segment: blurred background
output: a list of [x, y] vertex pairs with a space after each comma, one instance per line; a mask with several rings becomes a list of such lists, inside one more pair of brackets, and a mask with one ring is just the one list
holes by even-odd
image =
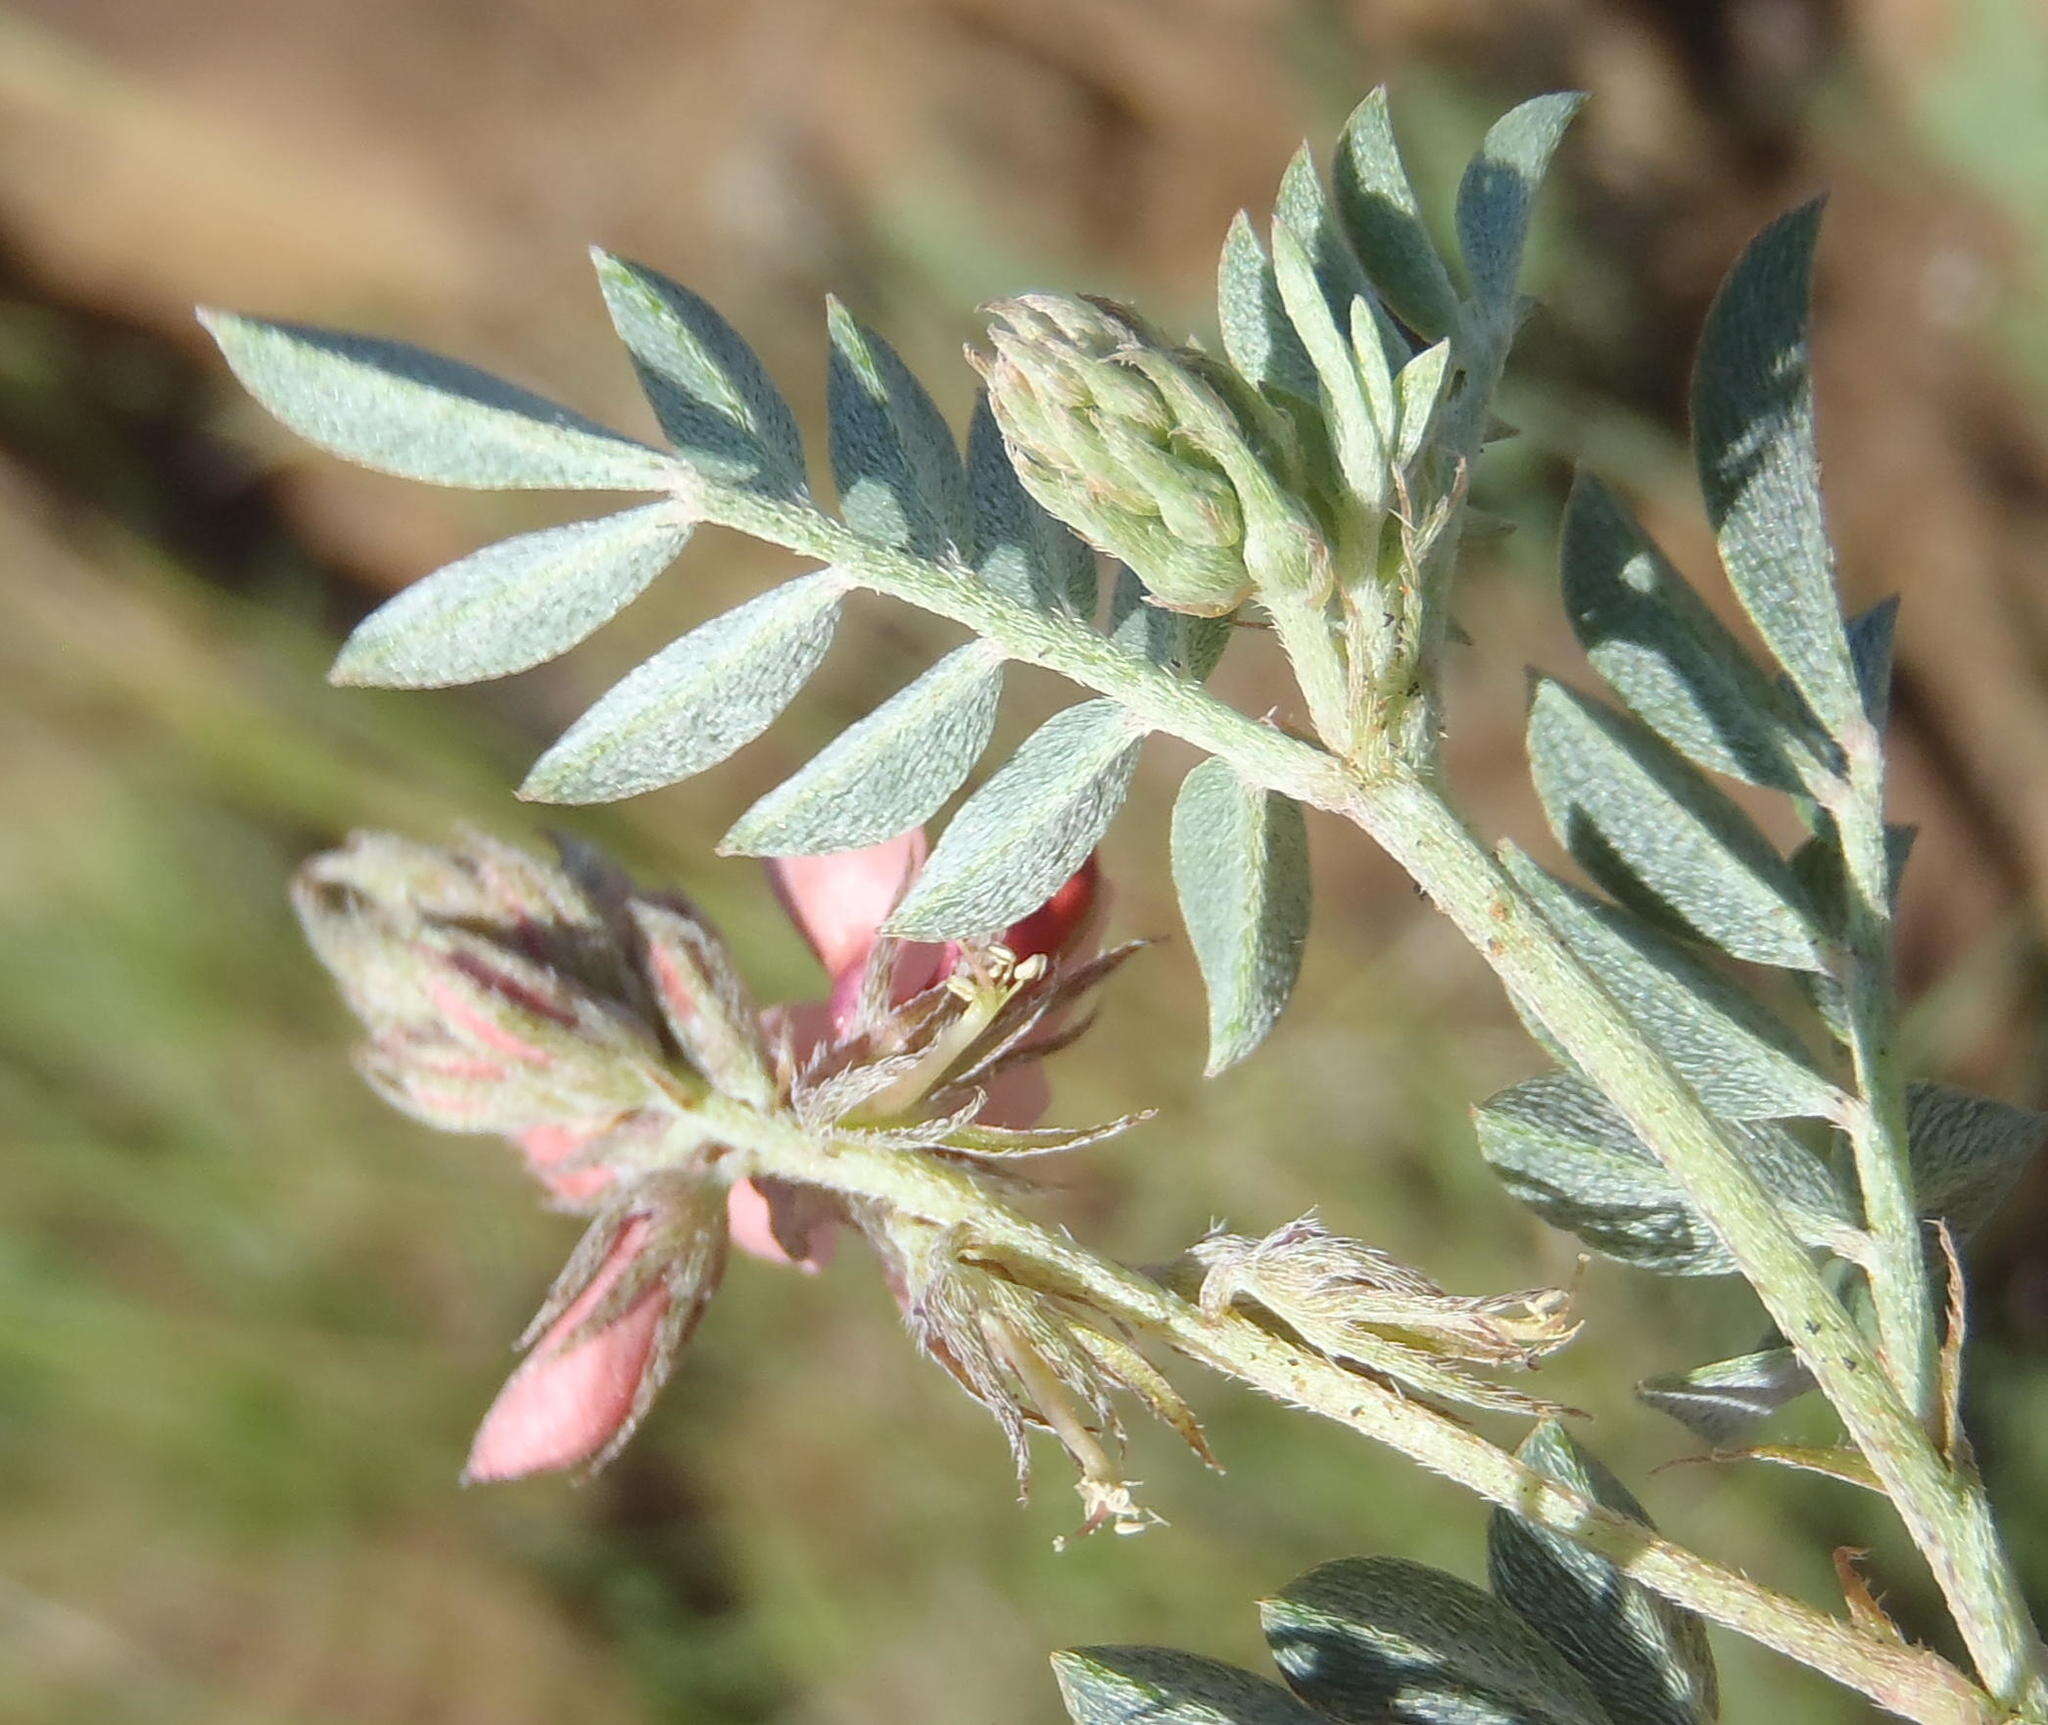
[[[540, 1212], [500, 1145], [431, 1135], [384, 1111], [349, 1072], [349, 1025], [285, 913], [288, 870], [354, 825], [537, 832], [509, 789], [546, 738], [645, 652], [779, 572], [770, 553], [708, 532], [646, 600], [565, 663], [483, 690], [406, 696], [326, 689], [321, 670], [348, 625], [402, 584], [495, 536], [574, 513], [585, 500], [443, 492], [362, 473], [296, 445], [237, 393], [190, 318], [196, 301], [396, 334], [485, 364], [638, 433], [649, 427], [586, 271], [588, 241], [649, 260], [725, 306], [818, 429], [827, 288], [899, 343], [959, 421], [979, 300], [1035, 284], [1129, 294], [1163, 323], [1206, 329], [1215, 249], [1240, 204], [1263, 210], [1289, 152], [1383, 80], [1434, 209], [1490, 115], [1541, 89], [1591, 91], [1541, 213], [1533, 320], [1505, 410], [1528, 434], [1489, 456], [1488, 503], [1520, 524], [1474, 567], [1453, 754], [1485, 822], [1535, 839], [1516, 741], [1522, 662], [1576, 669], [1553, 592], [1554, 519], [1573, 462], [1597, 465], [1696, 575], [1712, 569], [1681, 438], [1687, 356], [1714, 280], [1764, 219], [1831, 187], [1819, 295], [1823, 442], [1851, 604], [1904, 593], [1897, 806], [1924, 827], [1904, 903], [1910, 1039], [1923, 1070], [2040, 1107], [2048, 1089], [2048, 25], [2036, 0], [442, 0], [19, 0], [0, 10], [0, 1489], [0, 1717], [10, 1720], [407, 1725], [1046, 1722], [1059, 1716], [1044, 1654], [1068, 1642], [1159, 1640], [1260, 1664], [1253, 1599], [1314, 1561], [1386, 1550], [1480, 1575], [1483, 1518], [1470, 1500], [1343, 1433], [1189, 1377], [1229, 1479], [1141, 1434], [1138, 1467], [1170, 1529], [1054, 1555], [1076, 1509], [1050, 1456], [1039, 1502], [1019, 1510], [994, 1428], [911, 1350], [857, 1253], [815, 1282], [741, 1263], [641, 1438], [595, 1483], [457, 1489], [467, 1438], [574, 1226]], [[1473, 1293], [1569, 1276], [1573, 1252], [1497, 1194], [1470, 1144], [1468, 1105], [1540, 1064], [1477, 963], [1353, 834], [1316, 827], [1320, 922], [1296, 1007], [1256, 1062], [1202, 1086], [1191, 961], [1170, 939], [1124, 974], [1092, 1039], [1060, 1063], [1060, 1118], [1159, 1106], [1156, 1123], [1061, 1173], [1047, 1212], [1131, 1258], [1163, 1257], [1218, 1216], [1263, 1229], [1310, 1207]], [[1869, 1546], [1889, 1603], [1916, 1632], [1937, 1635], [1923, 1583], [1864, 1499], [1829, 1482], [1658, 1468], [1688, 1448], [1626, 1385], [1752, 1344], [1758, 1316], [1740, 1291], [1592, 1268], [1589, 1332], [1543, 1386], [1599, 1416], [1591, 1436], [1678, 1536], [1813, 1599], [1832, 1599], [1831, 1546]], [[858, 604], [825, 671], [771, 735], [699, 782], [568, 822], [711, 905], [772, 997], [818, 981], [749, 865], [710, 855], [736, 812], [947, 644], [928, 619]], [[1979, 1245], [1972, 1409], [1985, 1462], [2027, 1572], [2048, 1599], [2048, 1187], [2037, 1180]], [[1123, 932], [1173, 936], [1162, 822], [1182, 758], [1160, 746], [1109, 846]], [[1826, 1686], [1727, 1640], [1728, 1717], [1864, 1718]], [[1262, 709], [1276, 689], [1257, 647], [1235, 649], [1222, 685]], [[1019, 678], [1010, 737], [1059, 695]]]

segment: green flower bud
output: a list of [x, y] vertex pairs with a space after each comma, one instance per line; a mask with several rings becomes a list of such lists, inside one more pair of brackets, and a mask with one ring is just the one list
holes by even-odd
[[1213, 359], [1170, 345], [1132, 313], [1108, 301], [1038, 293], [995, 303], [990, 356], [973, 356], [1021, 483], [1048, 510], [1090, 543], [1130, 565], [1156, 605], [1202, 616], [1227, 614], [1263, 589], [1323, 596], [1329, 585], [1329, 552], [1306, 506], [1276, 474], [1296, 465], [1280, 433], [1245, 405], [1250, 398]]

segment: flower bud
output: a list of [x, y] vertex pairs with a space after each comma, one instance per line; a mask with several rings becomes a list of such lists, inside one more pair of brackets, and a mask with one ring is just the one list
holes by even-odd
[[1156, 605], [1198, 615], [1226, 615], [1262, 588], [1321, 595], [1329, 584], [1327, 548], [1305, 508], [1276, 478], [1270, 459], [1281, 454], [1264, 430], [1241, 416], [1213, 361], [1171, 346], [1133, 314], [1107, 301], [1038, 293], [995, 303], [990, 356], [971, 356], [986, 381], [991, 408], [1021, 483], [1046, 509], [1092, 544], [1130, 565]]
[[727, 1238], [723, 1201], [715, 1191], [677, 1181], [641, 1210], [599, 1218], [569, 1263], [529, 1332], [530, 1355], [504, 1386], [479, 1428], [463, 1477], [470, 1482], [499, 1481], [583, 1465], [599, 1467], [631, 1436], [723, 1278]]

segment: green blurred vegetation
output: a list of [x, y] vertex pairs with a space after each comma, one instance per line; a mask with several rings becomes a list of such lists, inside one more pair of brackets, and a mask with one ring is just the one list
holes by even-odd
[[[294, 446], [237, 397], [189, 324], [194, 299], [382, 329], [489, 362], [626, 425], [644, 422], [581, 269], [586, 239], [642, 255], [725, 302], [816, 426], [825, 286], [898, 338], [957, 411], [976, 299], [1029, 281], [1118, 290], [1194, 324], [1229, 212], [1265, 200], [1296, 137], [1325, 137], [1372, 81], [1392, 81], [1420, 176], [1442, 188], [1486, 113], [1539, 87], [1594, 92], [1546, 220], [1538, 266], [1551, 308], [1531, 326], [1512, 409], [1531, 434], [1493, 458], [1489, 501], [1523, 528], [1482, 561], [1454, 755], [1487, 820], [1533, 832], [1513, 743], [1523, 659], [1571, 665], [1545, 564], [1563, 477], [1582, 458], [1629, 487], [1677, 555], [1705, 567], [1680, 426], [1685, 358], [1713, 279], [1751, 228], [1821, 182], [1836, 188], [1822, 278], [1824, 435], [1853, 599], [1905, 591], [1899, 802], [1926, 827], [1906, 905], [1914, 1036], [1931, 1070], [2040, 1106], [2048, 903], [2047, 313], [2048, 39], [2027, 0], [1721, 3], [922, 3], [433, 5], [57, 0], [0, 12], [0, 1453], [0, 1717], [58, 1722], [1050, 1721], [1045, 1652], [1071, 1640], [1160, 1640], [1257, 1663], [1253, 1597], [1316, 1560], [1386, 1550], [1478, 1574], [1482, 1517], [1457, 1493], [1329, 1428], [1189, 1378], [1229, 1478], [1141, 1436], [1140, 1470], [1170, 1529], [1054, 1555], [1075, 1510], [1049, 1457], [1039, 1502], [1018, 1510], [994, 1429], [912, 1351], [856, 1253], [816, 1282], [741, 1264], [645, 1433], [604, 1478], [461, 1492], [454, 1475], [515, 1335], [569, 1239], [491, 1142], [431, 1137], [375, 1104], [345, 1063], [351, 1030], [289, 924], [283, 885], [296, 860], [354, 825], [535, 832], [509, 788], [547, 734], [650, 646], [764, 581], [763, 554], [707, 536], [636, 611], [567, 663], [486, 691], [403, 697], [327, 690], [320, 671], [349, 620], [436, 562], [571, 504], [436, 493], [345, 470]], [[1059, 1076], [1063, 1118], [1159, 1105], [1157, 1123], [1059, 1174], [1047, 1211], [1132, 1259], [1160, 1258], [1218, 1216], [1262, 1228], [1310, 1208], [1472, 1292], [1570, 1276], [1572, 1252], [1502, 1200], [1471, 1150], [1467, 1105], [1537, 1063], [1485, 976], [1379, 859], [1319, 826], [1320, 921], [1301, 1000], [1257, 1062], [1202, 1087], [1189, 961], [1169, 943], [1134, 965]], [[1747, 1345], [1759, 1321], [1744, 1295], [1592, 1267], [1587, 1335], [1542, 1385], [1597, 1415], [1590, 1437], [1678, 1536], [1810, 1597], [1831, 1598], [1830, 1546], [1871, 1545], [1892, 1606], [1930, 1633], [1926, 1590], [1865, 1500], [1833, 1484], [1660, 1467], [1687, 1446], [1626, 1396], [1631, 1380]], [[871, 604], [785, 724], [724, 770], [575, 825], [707, 901], [775, 996], [816, 980], [750, 867], [709, 855], [734, 812], [944, 644], [926, 621]], [[2048, 1189], [2034, 1185], [1979, 1254], [1975, 1419], [2016, 1546], [2048, 1601]], [[1124, 931], [1171, 935], [1162, 820], [1179, 760], [1161, 747], [1111, 845]], [[1833, 1692], [1724, 1638], [1729, 1716], [1860, 1717]], [[1273, 668], [1241, 648], [1224, 686], [1263, 708]]]

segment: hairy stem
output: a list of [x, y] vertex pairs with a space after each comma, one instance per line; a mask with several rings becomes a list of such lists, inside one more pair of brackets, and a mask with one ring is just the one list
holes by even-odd
[[1690, 1087], [1533, 911], [1489, 854], [1433, 789], [1410, 777], [1398, 776], [1360, 788], [1355, 818], [1404, 865], [1564, 1050], [1643, 1137], [1720, 1234], [1780, 1329], [1794, 1344], [1883, 1484], [1941, 1588], [1983, 1678], [1996, 1697], [2036, 1718], [2048, 1716], [2036, 1637], [2021, 1589], [1979, 1484], [1955, 1471], [1938, 1451], [1872, 1350], [1724, 1131]]
[[1835, 816], [1847, 865], [1846, 957], [1842, 977], [1847, 1036], [1860, 1103], [1846, 1121], [1868, 1228], [1875, 1248], [1869, 1268], [1872, 1299], [1887, 1363], [1909, 1408], [1930, 1431], [1939, 1422], [1939, 1332], [1909, 1160], [1903, 1086], [1894, 1056], [1891, 867], [1883, 810], [1881, 749], [1874, 728], [1850, 740], [1849, 767]]
[[1349, 675], [1325, 606], [1291, 593], [1272, 593], [1263, 600], [1279, 640], [1290, 661], [1319, 737], [1335, 754], [1349, 754], [1353, 738], [1355, 704], [1351, 697]]
[[1120, 702], [1145, 724], [1225, 759], [1248, 781], [1338, 814], [1377, 840], [1455, 923], [1521, 1002], [1636, 1129], [1720, 1235], [1785, 1335], [1793, 1342], [1877, 1474], [1938, 1583], [1985, 1683], [1999, 1701], [2048, 1723], [2040, 1642], [1980, 1486], [1951, 1468], [1896, 1388], [1878, 1351], [1862, 1336], [1747, 1165], [1743, 1151], [1658, 1049], [1553, 933], [1430, 783], [1411, 769], [1365, 770], [1235, 710], [1191, 681], [1146, 661], [1079, 623], [1022, 605], [966, 570], [877, 546], [809, 506], [718, 489], [696, 501], [708, 518], [852, 571], [863, 584], [954, 620], [1023, 661], [1041, 665]]
[[1883, 1708], [1926, 1725], [1989, 1725], [2000, 1713], [1963, 1674], [1934, 1654], [1858, 1628], [1723, 1568], [1577, 1495], [1471, 1430], [1428, 1407], [1236, 1315], [1213, 1318], [1153, 1280], [1090, 1252], [1066, 1235], [1038, 1225], [996, 1199], [972, 1176], [922, 1153], [881, 1147], [851, 1134], [822, 1140], [792, 1122], [716, 1097], [693, 1108], [693, 1129], [729, 1148], [731, 1171], [820, 1185], [959, 1229], [965, 1242], [1020, 1278], [1087, 1303], [1138, 1333], [1284, 1402], [1308, 1409], [1388, 1446], [1490, 1501], [1574, 1539], [1650, 1589], [1861, 1692]]

